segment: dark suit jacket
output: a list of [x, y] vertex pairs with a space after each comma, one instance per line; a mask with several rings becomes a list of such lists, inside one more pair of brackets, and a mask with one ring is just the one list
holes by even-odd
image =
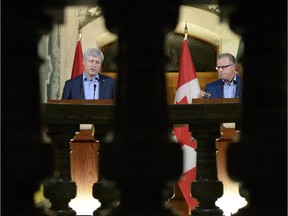
[[[211, 98], [223, 98], [223, 83], [222, 79], [219, 79], [217, 80], [207, 84], [205, 88], [205, 92], [209, 92], [211, 94]], [[242, 78], [237, 75], [236, 76], [236, 93], [235, 98], [240, 98], [242, 95]]]
[[[83, 83], [83, 74], [80, 75], [67, 81], [66, 81], [64, 86], [62, 95], [62, 99], [85, 99]], [[115, 99], [115, 90], [116, 92], [115, 85], [115, 79], [112, 78], [101, 74], [99, 74], [99, 80], [100, 84], [99, 89], [99, 99]]]

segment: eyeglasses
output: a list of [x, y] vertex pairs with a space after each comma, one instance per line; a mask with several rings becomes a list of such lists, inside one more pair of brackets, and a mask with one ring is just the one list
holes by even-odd
[[233, 64], [228, 64], [230, 65], [218, 66], [215, 67], [217, 71], [218, 70], [221, 68], [222, 70], [225, 69], [230, 66], [235, 65]]

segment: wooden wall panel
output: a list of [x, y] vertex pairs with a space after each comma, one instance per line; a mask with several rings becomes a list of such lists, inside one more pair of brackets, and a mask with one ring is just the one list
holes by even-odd
[[[178, 80], [178, 72], [167, 72], [166, 75], [167, 95], [167, 101], [169, 104], [173, 104], [174, 103], [175, 93], [177, 88]], [[197, 76], [201, 90], [204, 90], [206, 84], [217, 79], [218, 79], [218, 72], [214, 71], [212, 72], [196, 72]], [[115, 78], [117, 78], [117, 73], [113, 72], [102, 72], [102, 74]]]

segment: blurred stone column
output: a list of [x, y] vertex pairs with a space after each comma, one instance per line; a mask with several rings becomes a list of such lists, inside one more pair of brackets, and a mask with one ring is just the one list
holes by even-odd
[[181, 174], [182, 170], [182, 152], [179, 145], [170, 139], [171, 131], [169, 131], [164, 65], [167, 61], [164, 55], [164, 38], [167, 33], [173, 30], [176, 26], [179, 11], [180, 1], [166, 1], [162, 0], [156, 4], [144, 1], [140, 3], [136, 1], [117, 2], [106, 0], [100, 2], [107, 29], [118, 35], [119, 43], [118, 55], [116, 61], [118, 67], [117, 86], [117, 93], [115, 107], [115, 113], [113, 129], [107, 137], [106, 142], [100, 146], [100, 174], [102, 178], [111, 180], [117, 184], [121, 192], [120, 205], [112, 211], [111, 215], [172, 215], [172, 212], [164, 207], [163, 192], [170, 183], [174, 183]]
[[51, 205], [50, 210], [57, 215], [66, 216], [76, 216], [76, 211], [69, 206], [69, 202], [76, 197], [76, 184], [71, 178], [70, 148], [70, 144], [71, 138], [74, 138], [76, 131], [79, 131], [79, 126], [71, 124], [72, 125], [58, 124], [49, 124], [49, 131], [48, 135], [51, 137], [55, 147], [55, 164], [54, 177], [44, 183], [43, 190], [44, 197], [50, 201]]
[[216, 139], [220, 137], [220, 124], [210, 123], [210, 124], [202, 122], [203, 124], [200, 123], [196, 125], [192, 124], [188, 126], [193, 133], [193, 137], [197, 140], [197, 146], [196, 150], [197, 154], [196, 167], [196, 180], [192, 182], [191, 187], [191, 193], [194, 198], [196, 198], [199, 204], [195, 209], [192, 209], [191, 214], [194, 216], [223, 216], [223, 211], [215, 205], [215, 201], [223, 195], [223, 183], [218, 180], [217, 172], [216, 153], [217, 150], [215, 144]]
[[60, 0], [57, 4], [57, 14], [50, 14], [43, 9], [52, 6], [56, 6], [55, 2], [27, 1], [22, 1], [17, 0], [2, 2], [1, 7], [1, 49], [2, 53], [1, 58], [1, 144], [2, 161], [1, 172], [1, 215], [47, 215], [42, 209], [35, 208], [35, 204], [33, 198], [34, 194], [39, 188], [41, 181], [49, 177], [53, 174], [53, 155], [52, 146], [44, 143], [42, 136], [45, 132], [42, 120], [42, 113], [40, 103], [39, 72], [39, 68], [42, 62], [38, 54], [38, 42], [41, 36], [48, 33], [52, 28], [52, 22], [61, 22], [63, 13]]
[[287, 15], [287, 1], [273, 2], [269, 2], [269, 6], [262, 4], [251, 4], [251, 1], [245, 0], [237, 0], [233, 1], [225, 0], [219, 0], [221, 17], [228, 20], [231, 28], [242, 37], [244, 44], [244, 53], [241, 60], [244, 69], [243, 74], [242, 123], [240, 138], [240, 142], [236, 145], [231, 145], [228, 150], [228, 171], [231, 177], [237, 181], [241, 182], [242, 188], [240, 192], [248, 201], [248, 205], [239, 211], [236, 215], [258, 215], [264, 216], [277, 215], [287, 215]]

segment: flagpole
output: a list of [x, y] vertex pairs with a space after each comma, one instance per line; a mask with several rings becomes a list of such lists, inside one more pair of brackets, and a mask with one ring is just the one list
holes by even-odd
[[82, 34], [82, 27], [79, 26], [78, 29], [78, 40], [81, 40]]
[[188, 32], [187, 23], [185, 22], [184, 34], [185, 34], [184, 40], [187, 40], [188, 38]]

